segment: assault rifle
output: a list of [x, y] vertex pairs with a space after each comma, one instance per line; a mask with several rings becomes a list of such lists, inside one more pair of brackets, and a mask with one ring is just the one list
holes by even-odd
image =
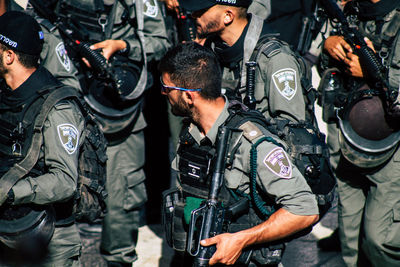
[[[90, 49], [90, 45], [81, 40], [88, 40], [89, 33], [81, 26], [76, 26], [80, 24], [70, 18], [69, 19], [71, 23], [68, 23], [62, 19], [52, 10], [44, 4], [44, 1], [38, 0], [30, 0], [29, 2], [39, 16], [48, 20], [58, 29], [63, 38], [67, 47], [71, 48], [80, 58], [85, 58], [89, 63], [93, 70], [93, 74], [99, 79], [111, 84], [112, 88], [116, 89], [118, 95], [122, 95], [121, 85], [122, 83], [113, 70], [111, 65], [102, 54], [95, 50]], [[68, 28], [64, 25], [70, 26]]]
[[[358, 55], [361, 67], [366, 75], [366, 77], [369, 81], [371, 88], [375, 88], [384, 91], [389, 89], [385, 76], [386, 69], [382, 64], [375, 52], [368, 46], [360, 32], [353, 27], [350, 26], [342, 10], [339, 8], [334, 0], [320, 0], [328, 16], [332, 21], [337, 22], [337, 27], [340, 33], [353, 49], [354, 53]], [[388, 100], [390, 105], [397, 99], [397, 92], [393, 90], [389, 92], [385, 92], [386, 100]]]
[[[231, 135], [231, 129], [223, 126], [220, 126], [218, 134], [216, 163], [211, 181], [208, 199], [204, 201], [200, 207], [192, 211], [190, 220], [186, 250], [190, 255], [195, 256], [193, 267], [207, 267], [209, 260], [216, 251], [216, 247], [215, 245], [207, 247], [200, 246], [200, 241], [217, 235], [224, 232], [224, 223], [232, 217], [242, 213], [249, 208], [248, 204], [248, 200], [244, 198], [228, 208], [223, 207], [222, 202], [218, 200], [218, 196], [222, 187], [224, 178], [225, 164], [227, 152]], [[249, 252], [243, 252], [238, 261], [248, 261], [250, 254]]]
[[196, 26], [195, 22], [191, 16], [191, 14], [184, 9], [183, 8], [179, 8], [179, 12], [178, 16], [177, 25], [179, 40], [180, 41], [191, 41], [195, 39], [196, 39]]
[[296, 50], [300, 55], [304, 56], [310, 48], [312, 43], [320, 32], [320, 31], [326, 20], [326, 17], [321, 14], [322, 10], [318, 4], [318, 0], [312, 0], [312, 3], [309, 4], [309, 1], [302, 1], [303, 12], [302, 25], [300, 34], [299, 39]]

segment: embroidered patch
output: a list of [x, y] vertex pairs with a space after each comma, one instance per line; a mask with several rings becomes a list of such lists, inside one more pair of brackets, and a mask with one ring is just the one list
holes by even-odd
[[288, 179], [292, 177], [292, 167], [290, 162], [286, 154], [283, 149], [278, 147], [269, 152], [269, 154], [265, 157], [264, 162], [264, 163], [273, 173], [282, 178], [284, 178]]
[[56, 46], [55, 50], [57, 55], [57, 57], [63, 67], [69, 72], [71, 69], [71, 65], [70, 60], [68, 56], [63, 42], [61, 42]]
[[75, 126], [74, 126], [70, 124], [62, 124], [57, 126], [57, 129], [60, 140], [62, 145], [67, 152], [69, 154], [73, 154], [76, 150], [78, 146], [79, 142], [79, 133]]
[[158, 12], [158, 8], [157, 1], [155, 0], [144, 0], [144, 15], [145, 15], [149, 17], [153, 17], [153, 18], [157, 16]]
[[272, 75], [272, 78], [274, 82], [276, 88], [282, 96], [284, 96], [287, 100], [291, 100], [294, 96], [297, 90], [296, 75], [296, 71], [290, 68], [287, 68], [279, 70]]

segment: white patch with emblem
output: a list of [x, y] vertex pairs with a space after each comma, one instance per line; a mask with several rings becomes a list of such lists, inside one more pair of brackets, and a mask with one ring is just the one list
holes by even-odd
[[148, 16], [149, 17], [153, 17], [153, 18], [157, 16], [158, 14], [158, 8], [157, 1], [155, 0], [145, 0], [143, 1], [144, 7], [144, 15]]
[[79, 133], [75, 126], [71, 124], [62, 124], [57, 126], [57, 130], [61, 144], [67, 152], [69, 154], [73, 154], [76, 150], [78, 146], [79, 142]]
[[57, 57], [62, 66], [69, 72], [71, 69], [71, 65], [70, 60], [68, 56], [63, 42], [61, 42], [56, 46], [55, 50], [57, 55]]
[[296, 75], [296, 71], [290, 68], [284, 68], [286, 69], [281, 69], [271, 75], [276, 88], [282, 96], [284, 96], [287, 100], [291, 100], [294, 96], [295, 95], [297, 90]]
[[278, 147], [270, 151], [264, 160], [264, 163], [266, 167], [279, 177], [288, 179], [292, 177], [292, 168], [291, 163], [283, 149]]

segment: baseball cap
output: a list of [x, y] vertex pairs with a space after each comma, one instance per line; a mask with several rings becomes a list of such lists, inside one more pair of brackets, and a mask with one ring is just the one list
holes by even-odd
[[179, 0], [179, 2], [180, 6], [184, 8], [186, 10], [193, 12], [200, 10], [209, 8], [215, 5], [228, 5], [242, 7], [247, 7], [251, 4], [252, 0]]
[[9, 11], [0, 16], [0, 42], [11, 49], [16, 51], [31, 55], [40, 55], [43, 46], [44, 36], [41, 27], [33, 17], [29, 15], [19, 11]]

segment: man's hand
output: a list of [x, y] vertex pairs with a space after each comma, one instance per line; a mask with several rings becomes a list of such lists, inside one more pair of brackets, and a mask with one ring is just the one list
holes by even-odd
[[324, 45], [324, 49], [330, 56], [336, 60], [341, 61], [342, 61], [346, 58], [347, 54], [347, 53], [351, 53], [353, 52], [351, 46], [346, 42], [342, 36], [329, 36], [325, 41]]
[[[98, 43], [96, 43], [90, 46], [90, 49], [94, 50], [101, 49], [101, 53], [106, 59], [107, 60], [115, 53], [126, 48], [127, 44], [122, 40], [113, 40], [109, 39]], [[91, 66], [89, 62], [86, 58], [82, 58], [82, 60], [88, 67], [92, 67]]]
[[175, 11], [175, 12], [179, 18], [179, 4], [177, 0], [163, 0], [161, 1], [165, 2], [166, 7], [168, 10]]
[[[360, 64], [359, 57], [355, 54], [353, 52], [349, 44], [340, 36], [330, 36], [325, 42], [324, 49], [335, 59], [344, 62], [347, 66], [346, 73], [354, 77], [363, 78], [364, 74], [362, 68]], [[368, 38], [364, 38], [364, 40], [370, 49], [371, 48], [375, 52], [373, 44]], [[342, 54], [345, 53], [345, 56]], [[328, 43], [328, 39], [330, 39], [329, 41]]]
[[127, 46], [124, 40], [113, 40], [109, 39], [92, 45], [92, 46], [89, 47], [94, 50], [101, 49], [102, 49], [102, 53], [104, 57], [108, 60], [110, 59], [113, 54], [117, 52], [126, 48]]
[[361, 78], [365, 77], [361, 67], [358, 56], [352, 53], [348, 53], [346, 57], [343, 61], [347, 66], [346, 73], [351, 76]]
[[235, 233], [233, 234], [229, 233], [224, 233], [208, 239], [202, 240], [200, 244], [203, 246], [207, 246], [216, 245], [217, 250], [211, 258], [208, 265], [213, 265], [219, 263], [227, 265], [233, 265], [241, 254], [245, 244], [241, 238], [240, 239], [241, 233]]

